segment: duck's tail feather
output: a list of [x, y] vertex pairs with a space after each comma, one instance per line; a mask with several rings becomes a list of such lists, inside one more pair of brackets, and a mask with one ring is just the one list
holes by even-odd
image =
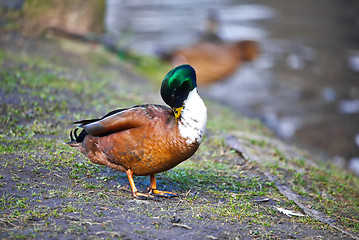
[[79, 129], [80, 128], [77, 128], [73, 130], [70, 133], [70, 137], [71, 141], [67, 143], [68, 145], [72, 146], [79, 145], [77, 144], [83, 142], [84, 139], [87, 134], [87, 133], [83, 128], [79, 135], [78, 133], [77, 133]]

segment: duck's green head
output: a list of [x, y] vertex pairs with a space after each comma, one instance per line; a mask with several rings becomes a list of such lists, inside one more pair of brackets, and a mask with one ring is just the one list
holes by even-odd
[[162, 83], [161, 88], [161, 94], [162, 98], [166, 104], [173, 108], [176, 118], [180, 116], [184, 101], [187, 99], [189, 93], [197, 86], [196, 81], [196, 74], [194, 69], [189, 65], [180, 65], [170, 71], [165, 77]]

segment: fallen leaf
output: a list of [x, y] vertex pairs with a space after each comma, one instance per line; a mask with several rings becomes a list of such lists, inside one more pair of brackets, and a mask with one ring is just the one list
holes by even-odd
[[288, 216], [306, 216], [304, 215], [300, 212], [286, 209], [278, 207], [276, 207], [277, 210], [282, 213]]
[[206, 238], [210, 239], [217, 240], [218, 238], [212, 235], [207, 235]]
[[252, 199], [252, 201], [257, 202], [266, 202], [270, 200], [270, 199], [265, 197], [265, 198]]

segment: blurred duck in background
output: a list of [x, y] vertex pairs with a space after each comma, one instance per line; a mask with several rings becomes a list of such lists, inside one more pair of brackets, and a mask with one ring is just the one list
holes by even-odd
[[186, 64], [192, 65], [196, 69], [198, 85], [206, 85], [223, 80], [235, 73], [243, 62], [250, 62], [255, 60], [259, 53], [257, 42], [252, 40], [246, 40], [228, 43], [224, 42], [217, 33], [218, 31], [218, 19], [215, 14], [211, 12], [208, 19], [205, 32], [201, 37], [198, 43], [191, 46], [177, 49], [161, 54], [161, 58], [175, 66]]

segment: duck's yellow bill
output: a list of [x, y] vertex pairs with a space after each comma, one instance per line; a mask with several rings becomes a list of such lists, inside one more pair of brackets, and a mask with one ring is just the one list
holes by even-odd
[[181, 115], [181, 114], [183, 107], [178, 107], [180, 108], [173, 108], [173, 111], [175, 116], [176, 122], [177, 122], [179, 118]]

